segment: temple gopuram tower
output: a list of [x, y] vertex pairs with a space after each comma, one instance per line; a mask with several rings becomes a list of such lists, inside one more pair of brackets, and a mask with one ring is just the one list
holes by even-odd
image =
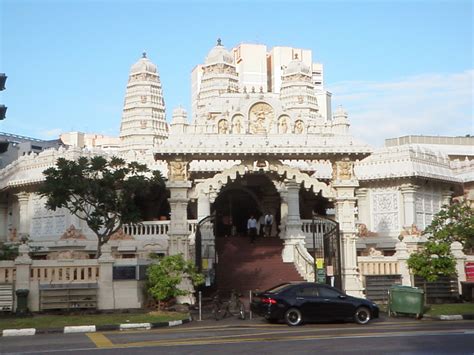
[[163, 142], [168, 136], [168, 125], [166, 121], [165, 111], [165, 107], [160, 79], [157, 66], [148, 59], [145, 52], [143, 56], [131, 67], [126, 92], [120, 131], [121, 149], [126, 154], [152, 155], [153, 147]]

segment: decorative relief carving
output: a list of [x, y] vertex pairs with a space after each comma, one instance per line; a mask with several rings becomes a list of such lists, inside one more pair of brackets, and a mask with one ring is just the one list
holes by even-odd
[[373, 225], [376, 231], [376, 232], [399, 231], [398, 214], [398, 195], [396, 190], [390, 189], [381, 189], [378, 191], [376, 190], [371, 193], [372, 199], [372, 214], [374, 221]]
[[87, 238], [82, 234], [80, 230], [76, 229], [74, 225], [71, 225], [62, 235], [60, 238], [60, 240], [87, 240]]
[[221, 134], [227, 134], [228, 130], [228, 125], [227, 120], [224, 119], [220, 119], [218, 123], [218, 133]]
[[274, 119], [274, 115], [273, 108], [269, 104], [265, 103], [258, 103], [253, 106], [250, 111], [249, 117], [250, 121], [250, 131], [254, 134], [260, 134], [265, 133], [269, 131]]
[[186, 181], [187, 179], [187, 163], [182, 161], [170, 161], [168, 165], [169, 175], [169, 180], [176, 181]]
[[333, 179], [342, 180], [351, 180], [353, 177], [353, 162], [348, 160], [344, 160], [342, 161], [337, 161], [333, 166]]
[[61, 260], [68, 259], [66, 260], [75, 259], [79, 259], [83, 260], [85, 259], [89, 259], [89, 254], [83, 251], [76, 251], [72, 250], [68, 250], [56, 251], [52, 252], [47, 255], [47, 260]]
[[133, 236], [129, 235], [124, 232], [122, 228], [119, 229], [119, 230], [114, 233], [110, 236], [109, 240], [134, 240]]
[[288, 122], [289, 120], [287, 116], [281, 116], [278, 123], [278, 133], [280, 133], [284, 134], [288, 132]]
[[242, 122], [243, 116], [239, 115], [235, 115], [232, 122], [232, 133], [236, 134], [240, 134], [242, 129]]
[[358, 224], [357, 228], [358, 228], [357, 236], [362, 237], [372, 237], [377, 236], [377, 233], [375, 233], [371, 231], [367, 228], [366, 224], [360, 223], [362, 224]]
[[400, 233], [400, 236], [404, 237], [409, 236], [414, 236], [418, 237], [421, 236], [422, 233], [415, 224], [413, 224], [409, 227], [404, 227]]
[[379, 250], [378, 250], [374, 247], [370, 247], [368, 252], [370, 257], [376, 257], [383, 256], [382, 252]]

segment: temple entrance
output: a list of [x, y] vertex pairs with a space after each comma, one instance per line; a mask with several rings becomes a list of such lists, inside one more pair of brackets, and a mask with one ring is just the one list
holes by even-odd
[[247, 230], [247, 221], [252, 214], [258, 220], [268, 212], [272, 214], [274, 218], [274, 231], [271, 236], [276, 236], [278, 233], [276, 226], [278, 226], [280, 221], [280, 197], [269, 176], [265, 174], [247, 174], [226, 185], [221, 191], [213, 205], [211, 211], [216, 218], [216, 237], [242, 235], [246, 234]]

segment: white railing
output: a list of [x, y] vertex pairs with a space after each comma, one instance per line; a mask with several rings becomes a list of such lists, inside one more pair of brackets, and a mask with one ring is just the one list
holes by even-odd
[[187, 220], [188, 230], [190, 234], [194, 234], [196, 232], [197, 224], [198, 224], [198, 220], [197, 219], [195, 220]]
[[314, 259], [309, 253], [304, 245], [300, 243], [296, 243], [294, 249], [294, 264], [299, 274], [307, 281], [314, 281], [315, 277], [314, 276]]
[[[323, 240], [324, 234], [328, 232], [333, 228], [334, 228], [334, 224], [330, 221], [322, 219], [314, 219], [314, 232], [316, 248], [322, 250], [323, 246]], [[306, 245], [311, 248], [314, 248], [313, 243], [313, 219], [303, 219], [302, 222], [302, 231], [305, 236]]]
[[358, 257], [358, 267], [361, 275], [395, 275], [400, 274], [399, 263], [398, 259], [395, 257], [386, 257], [382, 256], [374, 257], [369, 256], [365, 257]]
[[14, 262], [15, 261], [0, 261], [0, 284], [3, 283], [12, 283], [15, 281], [16, 277], [16, 268]]
[[93, 259], [89, 260], [71, 260], [71, 262], [67, 261], [47, 261], [43, 260], [33, 261], [30, 270], [30, 281], [38, 281], [44, 283], [66, 283], [97, 282], [99, 278], [99, 266], [97, 260]]
[[134, 237], [145, 237], [160, 236], [164, 236], [168, 235], [169, 228], [170, 224], [169, 220], [165, 221], [146, 221], [135, 224], [123, 225], [124, 233], [130, 235]]

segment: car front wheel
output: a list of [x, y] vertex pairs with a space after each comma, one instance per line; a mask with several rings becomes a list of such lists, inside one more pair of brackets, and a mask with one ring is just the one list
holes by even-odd
[[284, 317], [286, 322], [289, 326], [297, 326], [302, 324], [302, 314], [300, 310], [296, 308], [291, 308], [286, 311], [286, 312]]
[[371, 317], [371, 314], [369, 309], [365, 307], [359, 307], [356, 311], [354, 317], [355, 322], [362, 325], [366, 324], [370, 321]]

